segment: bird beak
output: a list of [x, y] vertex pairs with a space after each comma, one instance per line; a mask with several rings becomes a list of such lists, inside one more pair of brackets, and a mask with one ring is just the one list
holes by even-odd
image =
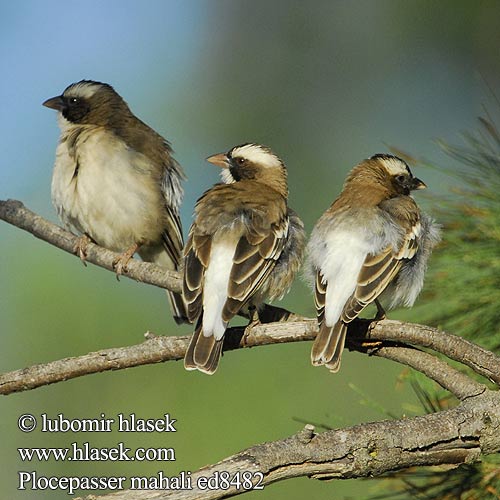
[[411, 182], [411, 189], [414, 190], [419, 190], [426, 189], [427, 187], [427, 185], [421, 180], [415, 177], [414, 177]]
[[57, 96], [52, 98], [51, 98], [43, 102], [43, 106], [45, 106], [49, 108], [54, 109], [58, 111], [62, 111], [65, 106], [64, 100], [63, 100], [62, 96]]
[[211, 156], [207, 158], [207, 161], [222, 168], [229, 168], [230, 164], [226, 154], [222, 153], [218, 154], [216, 154]]

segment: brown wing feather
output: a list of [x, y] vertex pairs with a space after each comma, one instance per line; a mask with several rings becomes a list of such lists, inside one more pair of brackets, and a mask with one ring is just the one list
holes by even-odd
[[356, 318], [366, 306], [375, 300], [385, 289], [398, 273], [405, 260], [412, 258], [418, 250], [416, 235], [419, 228], [418, 220], [410, 229], [407, 233], [399, 249], [395, 249], [390, 245], [377, 255], [367, 256], [359, 274], [358, 280], [358, 284], [352, 296], [346, 303], [341, 316], [341, 320], [347, 323]]
[[323, 283], [323, 278], [319, 270], [316, 274], [315, 287], [315, 293], [314, 298], [317, 315], [318, 324], [321, 325], [324, 319], [325, 299], [326, 293], [326, 283]]
[[163, 245], [172, 261], [175, 265], [177, 270], [180, 264], [182, 256], [183, 242], [181, 224], [179, 214], [166, 205], [167, 216], [166, 221], [166, 226], [162, 234]]
[[250, 232], [242, 236], [237, 244], [228, 286], [228, 299], [222, 312], [223, 320], [227, 321], [248, 302], [271, 272], [285, 244], [288, 228], [288, 220], [287, 218], [274, 225], [267, 232], [255, 228]]
[[192, 225], [185, 250], [185, 262], [183, 286], [183, 294], [187, 307], [187, 316], [191, 322], [201, 315], [203, 303], [202, 305], [204, 275], [208, 264], [211, 248], [211, 237], [204, 235], [200, 236], [195, 234], [196, 227]]

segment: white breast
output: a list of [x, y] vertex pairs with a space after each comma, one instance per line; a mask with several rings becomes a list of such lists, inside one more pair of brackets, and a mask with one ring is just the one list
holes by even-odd
[[135, 243], [157, 239], [161, 231], [160, 219], [162, 214], [163, 201], [160, 186], [151, 175], [152, 167], [145, 156], [128, 148], [125, 143], [112, 134], [98, 128], [88, 128], [78, 136], [76, 159], [70, 156], [66, 142], [61, 142], [57, 149], [52, 182], [52, 199], [58, 213], [64, 223], [74, 232], [87, 233], [99, 244], [115, 251], [122, 251]]

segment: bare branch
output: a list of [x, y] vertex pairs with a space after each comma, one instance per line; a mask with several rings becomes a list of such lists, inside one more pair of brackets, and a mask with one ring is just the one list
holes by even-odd
[[399, 341], [432, 349], [471, 368], [477, 373], [500, 385], [500, 358], [493, 353], [463, 338], [429, 326], [416, 324], [412, 324], [391, 320], [376, 323], [372, 322], [367, 333], [367, 338], [381, 340]]
[[[82, 356], [70, 358], [34, 366], [0, 375], [0, 394], [6, 395], [15, 392], [27, 390], [93, 373], [128, 368], [141, 365], [182, 359], [188, 346], [189, 336], [156, 336], [150, 333], [146, 335], [147, 340], [134, 346], [102, 350]], [[424, 373], [461, 399], [484, 392], [485, 387], [441, 361], [428, 354], [400, 343], [396, 346], [390, 342], [378, 342], [374, 345], [373, 341], [366, 343], [363, 336], [359, 337], [360, 332], [369, 323], [362, 320], [353, 324], [351, 328], [354, 338], [349, 339], [350, 348], [403, 363]], [[230, 328], [226, 337], [224, 347], [225, 352], [235, 349], [285, 343], [314, 340], [317, 333], [317, 320], [302, 318], [298, 320], [261, 324], [246, 329], [241, 327]], [[380, 321], [377, 325], [377, 336], [383, 337], [384, 325], [389, 321]], [[405, 324], [410, 330], [420, 325]]]
[[[189, 336], [156, 336], [148, 332], [145, 342], [129, 347], [113, 348], [99, 351], [76, 357], [72, 357], [44, 364], [40, 364], [0, 375], [0, 394], [6, 395], [15, 392], [25, 391], [46, 385], [94, 373], [111, 370], [117, 370], [147, 364], [178, 360], [183, 358], [189, 342]], [[317, 326], [315, 321], [311, 320], [304, 322], [273, 323], [255, 326], [251, 331], [251, 335], [244, 336], [244, 328], [231, 328], [226, 336], [225, 351], [246, 347], [252, 347], [280, 343], [310, 340], [314, 338], [316, 334]]]
[[430, 354], [419, 350], [415, 348], [402, 345], [392, 346], [388, 346], [377, 349], [374, 354], [406, 365], [422, 373], [436, 382], [442, 387], [452, 393], [460, 400], [479, 395], [488, 389], [485, 385], [475, 381], [463, 373], [453, 368], [445, 362]]
[[[77, 237], [26, 208], [20, 201], [12, 200], [0, 201], [0, 219], [1, 219], [32, 234], [36, 237], [45, 241], [69, 253], [74, 254], [74, 249]], [[179, 274], [162, 268], [154, 264], [131, 259], [127, 265], [127, 272], [122, 275], [135, 280], [178, 292], [180, 292], [182, 286]], [[120, 255], [91, 243], [88, 244], [87, 262], [95, 264], [110, 271], [114, 271], [113, 263]]]
[[246, 492], [231, 485], [228, 489], [209, 490], [197, 487], [198, 477], [209, 477], [218, 472], [226, 472], [231, 476], [239, 472], [262, 473], [263, 485], [294, 477], [305, 476], [317, 479], [342, 479], [378, 476], [385, 473], [414, 466], [435, 465], [456, 465], [478, 461], [481, 455], [500, 452], [500, 392], [486, 391], [481, 395], [468, 399], [455, 408], [426, 416], [362, 424], [352, 427], [315, 434], [313, 426], [308, 425], [297, 434], [286, 439], [254, 446], [213, 465], [205, 467], [192, 474], [193, 489], [176, 491], [160, 490], [131, 491], [126, 490], [98, 497], [88, 496], [83, 500], [212, 500], [234, 496]]

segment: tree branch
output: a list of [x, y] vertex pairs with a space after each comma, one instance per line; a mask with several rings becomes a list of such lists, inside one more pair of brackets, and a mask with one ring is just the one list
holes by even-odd
[[[189, 342], [189, 336], [158, 336], [148, 333], [144, 342], [133, 346], [107, 349], [84, 355], [33, 366], [0, 375], [0, 394], [6, 395], [98, 372], [128, 368], [148, 364], [178, 360], [183, 358]], [[372, 340], [366, 341], [366, 336], [363, 332], [369, 322], [361, 320], [351, 326], [348, 337], [350, 348], [356, 350], [400, 362], [424, 373], [461, 399], [484, 392], [485, 387], [433, 356], [400, 343], [378, 341], [374, 344]], [[236, 327], [228, 329], [224, 345], [224, 351], [275, 344], [314, 340], [317, 333], [317, 320], [302, 318], [297, 321], [289, 321], [256, 325], [250, 328]], [[384, 338], [384, 325], [393, 323], [386, 320], [378, 322], [371, 332], [376, 331], [371, 337]], [[406, 327], [410, 330], [418, 329], [421, 325], [407, 324], [400, 324], [400, 328]]]
[[[54, 246], [74, 255], [74, 248], [78, 238], [69, 232], [43, 218], [26, 208], [21, 201], [14, 200], [0, 201], [0, 219], [28, 232]], [[137, 281], [150, 284], [177, 292], [181, 292], [182, 282], [178, 273], [169, 271], [154, 264], [140, 261], [132, 258], [127, 265], [127, 271], [121, 276], [126, 276]], [[113, 262], [121, 255], [89, 242], [86, 261], [114, 272]]]
[[442, 387], [452, 393], [460, 400], [476, 396], [487, 390], [486, 386], [472, 379], [462, 372], [453, 368], [445, 362], [430, 354], [411, 347], [401, 345], [397, 345], [392, 347], [390, 346], [380, 348], [375, 351], [375, 355], [404, 364], [422, 373], [436, 382]]
[[416, 324], [412, 324], [391, 320], [376, 323], [372, 322], [367, 332], [367, 337], [376, 340], [387, 340], [400, 341], [428, 348], [443, 354], [449, 358], [464, 364], [472, 369], [477, 373], [487, 378], [498, 385], [500, 384], [500, 358], [493, 353], [463, 338], [429, 326]]
[[315, 435], [314, 426], [308, 425], [297, 434], [285, 439], [254, 446], [210, 466], [205, 467], [192, 474], [193, 489], [176, 491], [163, 490], [123, 491], [98, 497], [88, 496], [83, 500], [212, 500], [234, 496], [246, 492], [233, 486], [226, 490], [208, 490], [197, 487], [198, 478], [211, 476], [217, 472], [227, 472], [230, 476], [245, 471], [263, 474], [263, 485], [290, 478], [302, 476], [318, 479], [342, 479], [379, 476], [385, 473], [414, 466], [443, 465], [453, 466], [478, 461], [482, 455], [500, 452], [500, 392], [487, 391], [482, 394], [468, 399], [455, 408], [426, 416], [362, 424], [344, 429], [330, 430]]

